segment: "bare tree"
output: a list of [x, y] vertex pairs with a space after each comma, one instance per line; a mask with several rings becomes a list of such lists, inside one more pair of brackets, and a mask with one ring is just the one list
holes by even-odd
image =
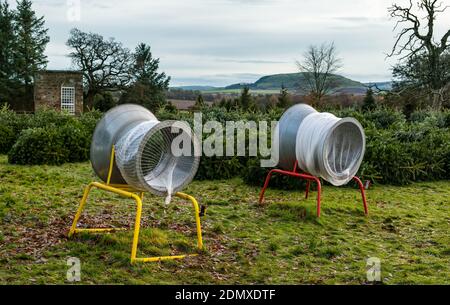
[[297, 61], [297, 65], [300, 71], [305, 73], [302, 74], [306, 81], [308, 89], [315, 100], [321, 100], [325, 95], [329, 93], [331, 86], [331, 77], [341, 66], [341, 59], [337, 57], [337, 52], [334, 43], [326, 44], [325, 43], [319, 46], [312, 45], [307, 49], [303, 56], [303, 61]]
[[100, 35], [92, 33], [86, 33], [74, 28], [70, 33], [70, 37], [66, 44], [74, 50], [68, 55], [72, 60], [73, 64], [80, 69], [83, 73], [87, 89], [85, 106], [88, 108], [93, 106], [94, 99], [95, 95], [108, 91], [122, 90], [128, 85], [131, 79], [130, 73], [131, 59], [131, 52], [120, 43], [112, 39], [106, 40]]
[[443, 77], [443, 70], [448, 69], [447, 64], [442, 62], [445, 54], [449, 49], [449, 45], [447, 41], [450, 36], [450, 28], [436, 43], [435, 34], [435, 23], [438, 13], [444, 12], [448, 6], [444, 7], [442, 3], [437, 0], [420, 0], [414, 4], [412, 0], [409, 0], [409, 5], [404, 7], [394, 3], [389, 9], [390, 17], [397, 20], [394, 30], [401, 25], [405, 25], [397, 35], [396, 40], [389, 57], [396, 56], [401, 56], [400, 60], [406, 60], [411, 66], [411, 62], [425, 58], [425, 75], [421, 81], [430, 90], [430, 99], [435, 109], [441, 108], [443, 92], [449, 88], [449, 81], [447, 77]]

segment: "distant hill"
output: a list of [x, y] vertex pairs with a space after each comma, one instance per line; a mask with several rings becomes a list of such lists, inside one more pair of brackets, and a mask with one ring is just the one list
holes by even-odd
[[[248, 86], [253, 94], [269, 94], [278, 93], [283, 84], [290, 92], [300, 94], [306, 94], [309, 92], [306, 79], [305, 78], [306, 72], [302, 72], [300, 73], [295, 73], [279, 74], [264, 76], [253, 83], [240, 83], [234, 84], [224, 87], [202, 86], [185, 86], [173, 87], [173, 89], [178, 89], [196, 91], [201, 91], [205, 93], [213, 93], [238, 94], [243, 87]], [[391, 90], [391, 82], [362, 83], [345, 77], [340, 75], [330, 75], [331, 85], [331, 94], [338, 94], [343, 93], [348, 94], [361, 95], [365, 94], [369, 85], [376, 84], [382, 90]]]
[[[261, 78], [252, 84], [234, 84], [226, 87], [223, 89], [240, 89], [246, 86], [254, 90], [279, 90], [283, 84], [289, 91], [294, 91], [300, 93], [307, 93], [307, 83], [305, 77], [306, 73], [302, 72], [303, 73], [298, 73], [280, 74], [265, 76]], [[331, 83], [332, 93], [338, 93], [342, 92], [349, 93], [365, 93], [366, 89], [367, 89], [365, 85], [361, 83], [339, 75], [331, 75], [330, 79]]]

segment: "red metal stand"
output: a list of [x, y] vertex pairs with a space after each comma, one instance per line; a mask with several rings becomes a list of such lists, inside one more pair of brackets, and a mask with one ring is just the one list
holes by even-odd
[[[298, 162], [296, 160], [294, 167], [292, 171], [288, 171], [277, 169], [273, 169], [269, 172], [267, 176], [263, 187], [261, 191], [259, 199], [259, 202], [261, 205], [264, 199], [264, 195], [269, 183], [273, 173], [278, 173], [280, 174], [298, 178], [307, 180], [306, 190], [305, 197], [307, 200], [309, 193], [311, 181], [316, 182], [317, 184], [317, 217], [320, 217], [321, 209], [321, 183], [319, 178], [305, 173], [298, 173], [297, 170], [298, 166]], [[361, 192], [365, 215], [368, 215], [368, 209], [367, 204], [364, 187], [360, 179], [356, 176], [352, 178], [357, 182], [357, 183]]]

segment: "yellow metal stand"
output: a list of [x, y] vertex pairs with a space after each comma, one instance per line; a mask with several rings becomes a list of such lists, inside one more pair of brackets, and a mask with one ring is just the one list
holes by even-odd
[[[144, 193], [134, 189], [127, 185], [122, 185], [110, 184], [114, 160], [115, 151], [113, 146], [111, 154], [111, 159], [108, 176], [107, 183], [92, 182], [86, 187], [77, 212], [75, 216], [70, 230], [68, 235], [70, 238], [73, 234], [82, 232], [103, 233], [111, 232], [119, 230], [125, 230], [127, 229], [113, 228], [77, 228], [77, 224], [88, 198], [90, 192], [94, 187], [105, 191], [114, 193], [127, 198], [131, 198], [135, 200], [137, 208], [134, 228], [134, 232], [131, 253], [131, 263], [140, 262], [152, 262], [166, 260], [180, 259], [189, 256], [195, 256], [198, 254], [192, 254], [154, 257], [138, 258], [137, 254], [142, 208], [142, 204]], [[178, 192], [174, 196], [191, 201], [195, 212], [195, 216], [197, 235], [197, 246], [199, 250], [203, 249], [202, 234], [201, 227], [199, 206], [197, 200], [193, 197], [184, 193]]]

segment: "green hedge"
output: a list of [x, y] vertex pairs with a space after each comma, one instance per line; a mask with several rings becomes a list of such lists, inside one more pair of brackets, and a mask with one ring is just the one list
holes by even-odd
[[[346, 109], [333, 112], [340, 117], [356, 117], [364, 127], [366, 135], [366, 152], [358, 176], [377, 183], [399, 185], [405, 185], [415, 181], [429, 181], [441, 179], [450, 179], [450, 111], [436, 112], [422, 112], [411, 115], [410, 121], [406, 121], [402, 113], [388, 109], [377, 109], [373, 112], [363, 113], [354, 109]], [[248, 165], [242, 168], [241, 175], [246, 183], [261, 186], [269, 169], [259, 168], [259, 160], [248, 160]], [[302, 187], [302, 185], [296, 185], [295, 179], [291, 179], [283, 177], [274, 177], [271, 185], [289, 189]]]
[[28, 128], [29, 124], [28, 117], [24, 116], [18, 115], [14, 112], [10, 110], [5, 106], [0, 108], [0, 153], [5, 155], [9, 151], [16, 141], [21, 131]]
[[14, 144], [16, 140], [16, 137], [14, 131], [10, 126], [4, 125], [0, 125], [0, 154], [6, 154]]
[[22, 131], [17, 141], [9, 152], [8, 155], [8, 161], [13, 164], [18, 164], [22, 165], [31, 164], [36, 165], [45, 164], [58, 165], [68, 161], [67, 157], [70, 153], [63, 140], [63, 139], [57, 130], [49, 128], [32, 128]]
[[35, 165], [46, 164], [57, 165], [70, 162], [76, 162], [85, 161], [89, 159], [90, 137], [82, 127], [76, 126], [76, 124], [68, 124], [58, 128], [44, 128], [40, 127], [27, 129], [21, 132], [20, 136], [11, 149], [8, 154], [8, 160], [10, 164], [31, 165]]
[[78, 123], [68, 124], [60, 128], [58, 133], [61, 138], [64, 145], [68, 152], [68, 153], [65, 157], [65, 162], [79, 162], [89, 160], [89, 156], [91, 140], [91, 133], [83, 127], [82, 123], [76, 122]]
[[40, 111], [33, 115], [27, 115], [17, 114], [3, 106], [0, 110], [0, 153], [7, 154], [9, 162], [15, 164], [60, 164], [68, 162], [74, 162], [87, 161], [89, 158], [89, 153], [91, 138], [96, 125], [102, 114], [97, 111], [88, 112], [78, 117], [52, 110]]
[[[407, 120], [402, 113], [389, 109], [379, 109], [369, 112], [364, 112], [352, 108], [333, 111], [339, 117], [353, 116], [360, 121], [365, 130], [367, 138], [367, 147], [363, 162], [358, 175], [365, 179], [380, 183], [404, 185], [414, 181], [428, 181], [438, 179], [450, 179], [450, 111], [437, 112], [429, 111], [419, 111], [411, 114]], [[88, 112], [79, 117], [75, 117], [54, 111], [39, 112], [35, 115], [18, 115], [4, 108], [0, 112], [0, 153], [8, 153], [9, 162], [19, 164], [61, 164], [67, 162], [88, 161], [91, 138], [96, 125], [101, 116], [100, 112]], [[201, 180], [224, 179], [241, 176], [247, 184], [261, 185], [269, 169], [261, 168], [257, 157], [209, 157], [203, 156], [195, 179]], [[283, 110], [275, 109], [265, 113], [257, 112], [228, 111], [223, 108], [202, 108], [203, 121], [216, 120], [223, 124], [229, 121], [258, 121], [262, 120], [271, 121], [279, 119]], [[171, 119], [185, 120], [193, 125], [192, 113], [168, 111], [162, 108], [156, 115], [160, 120]], [[303, 188], [305, 182], [277, 175], [270, 184], [283, 188]]]
[[450, 134], [448, 129], [441, 129], [436, 127], [424, 125], [403, 125], [393, 129], [382, 131], [374, 129], [366, 130], [367, 138], [367, 148], [361, 171], [373, 180], [383, 183], [403, 185], [413, 181], [424, 181], [450, 178], [449, 173], [446, 169], [449, 161], [448, 156], [450, 149]]

